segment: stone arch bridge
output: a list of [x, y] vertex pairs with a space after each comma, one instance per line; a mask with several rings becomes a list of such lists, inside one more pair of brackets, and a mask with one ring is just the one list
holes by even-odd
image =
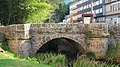
[[[5, 38], [7, 39], [8, 44], [10, 48], [13, 52], [22, 56], [28, 57], [26, 56], [34, 55], [38, 50], [42, 46], [47, 42], [53, 39], [58, 38], [65, 38], [73, 41], [79, 44], [77, 46], [80, 52], [91, 52], [95, 53], [96, 56], [100, 56], [104, 55], [107, 49], [108, 45], [108, 43], [112, 42], [117, 43], [115, 42], [119, 42], [120, 30], [120, 25], [118, 24], [86, 24], [85, 25], [81, 24], [20, 24], [16, 25], [2, 26], [0, 28], [0, 33], [1, 33], [5, 34]], [[109, 35], [112, 33], [114, 33], [113, 35]]]

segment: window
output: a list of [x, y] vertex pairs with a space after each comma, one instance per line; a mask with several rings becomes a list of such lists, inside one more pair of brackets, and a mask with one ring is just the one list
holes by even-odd
[[78, 8], [78, 11], [81, 11], [81, 8]]
[[87, 8], [89, 8], [89, 4], [88, 3]]
[[120, 3], [118, 3], [118, 10], [120, 10]]
[[99, 9], [98, 10], [97, 8], [96, 13], [99, 13]]
[[87, 8], [85, 4], [84, 8], [86, 9]]
[[94, 1], [93, 6], [96, 6], [96, 2], [95, 3]]
[[110, 5], [107, 5], [106, 8], [106, 12], [110, 12], [111, 10]]
[[100, 0], [100, 4], [102, 4], [102, 0]]
[[85, 10], [85, 5], [84, 8]]
[[112, 6], [110, 6], [110, 11], [114, 11], [112, 9]]
[[85, 10], [85, 5], [84, 8]]
[[88, 7], [88, 5], [86, 5], [86, 10]]
[[96, 5], [99, 5], [99, 1], [96, 1]]
[[80, 10], [82, 10], [82, 7], [80, 7]]
[[115, 11], [119, 10], [118, 9], [118, 4], [119, 3], [115, 4], [115, 8], [116, 6]]
[[96, 10], [94, 10], [94, 14], [96, 14]]
[[89, 7], [91, 7], [91, 4], [89, 4]]
[[115, 9], [115, 5], [113, 4], [112, 6], [113, 10], [112, 11], [116, 10]]
[[103, 12], [101, 7], [100, 9], [100, 13], [102, 13]]

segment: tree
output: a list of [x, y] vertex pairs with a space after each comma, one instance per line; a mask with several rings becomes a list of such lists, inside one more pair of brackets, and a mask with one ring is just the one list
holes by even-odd
[[57, 8], [56, 8], [52, 17], [51, 20], [55, 20], [53, 21], [57, 23], [62, 22], [63, 18], [64, 20], [65, 15], [68, 15], [69, 13], [69, 4], [66, 5], [63, 1], [62, 1], [58, 3]]
[[[60, 18], [63, 18], [63, 15], [65, 15], [64, 12], [64, 5], [62, 1], [60, 0], [0, 0], [0, 23], [6, 25], [12, 24], [16, 24], [31, 23], [40, 23], [44, 22], [48, 19], [53, 15], [54, 11], [59, 11], [55, 13], [59, 14], [58, 15], [57, 20], [60, 16]], [[59, 22], [61, 20], [63, 19], [61, 19], [56, 22]], [[60, 11], [60, 15], [59, 13]]]
[[25, 10], [27, 14], [26, 22], [29, 23], [39, 23], [44, 21], [49, 18], [52, 14], [51, 15], [52, 10], [50, 10], [51, 7], [53, 7], [49, 4], [45, 2], [43, 2], [36, 0], [22, 0], [21, 4], [20, 2], [21, 9]]
[[68, 6], [63, 3], [60, 3], [59, 5], [59, 9], [56, 9], [56, 15], [55, 22], [58, 22], [56, 23], [61, 22], [62, 22], [63, 18], [64, 20], [65, 15], [69, 14], [68, 13]]
[[[63, 0], [39, 0], [40, 2], [46, 2], [46, 3], [50, 4], [51, 7], [50, 8], [51, 8], [51, 10], [49, 9], [45, 11], [45, 12], [48, 12], [48, 13], [45, 13], [48, 14], [45, 17], [43, 17], [45, 14], [43, 14], [44, 12], [42, 12], [42, 14], [39, 15], [42, 15], [43, 14], [43, 16], [41, 17], [38, 16], [38, 14], [36, 15], [36, 14], [32, 14], [33, 16], [30, 16], [30, 18], [28, 20], [29, 20], [29, 22], [32, 22], [31, 20], [36, 19], [35, 21], [33, 21], [33, 23], [35, 23], [35, 21], [37, 21], [38, 19], [40, 19], [44, 21], [44, 20], [46, 20], [51, 17], [53, 21], [58, 23], [58, 22], [61, 22], [63, 20], [66, 14], [68, 14], [68, 7], [69, 7], [68, 5], [65, 5], [65, 3], [63, 2]], [[49, 14], [49, 13], [52, 13], [52, 14]], [[43, 10], [45, 9], [43, 8]], [[34, 16], [35, 18], [33, 18]], [[48, 20], [49, 21], [50, 19]], [[44, 4], [43, 4], [44, 5]], [[41, 10], [41, 9], [40, 9]], [[35, 10], [36, 11], [36, 10]], [[31, 13], [30, 13], [31, 14]], [[35, 16], [36, 16], [36, 17]], [[51, 17], [52, 16], [52, 17]], [[38, 18], [39, 17], [39, 18]], [[31, 19], [30, 18], [31, 18]], [[33, 19], [32, 19], [33, 18]], [[39, 21], [38, 22], [39, 22]]]
[[51, 15], [52, 9], [51, 11], [52, 6], [49, 4], [48, 3], [37, 0], [0, 0], [0, 8], [1, 6], [0, 11], [1, 9], [0, 14], [1, 17], [0, 18], [0, 23], [5, 24], [3, 25], [14, 24], [27, 23], [31, 23], [35, 22], [33, 23], [43, 22], [51, 16], [52, 14]]

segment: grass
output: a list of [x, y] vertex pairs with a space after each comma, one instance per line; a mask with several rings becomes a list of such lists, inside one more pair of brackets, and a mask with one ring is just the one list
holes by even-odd
[[114, 62], [109, 63], [111, 62], [103, 62], [87, 59], [89, 58], [85, 58], [81, 56], [73, 63], [73, 67], [118, 67], [120, 66], [112, 63]]
[[15, 58], [12, 56], [2, 56], [4, 55], [0, 56], [0, 67], [51, 67], [51, 66], [44, 64], [40, 64], [36, 62], [31, 61], [24, 59], [19, 58]]
[[14, 59], [0, 59], [0, 67], [51, 67], [51, 66], [43, 64], [34, 63], [26, 60]]
[[25, 58], [21, 58], [17, 55], [11, 52], [6, 42], [3, 42], [2, 46], [1, 44], [0, 47], [0, 51], [2, 50], [4, 52], [0, 52], [0, 63], [0, 67], [52, 67], [50, 65], [44, 64], [43, 63], [39, 64], [39, 63], [28, 58], [27, 59]]

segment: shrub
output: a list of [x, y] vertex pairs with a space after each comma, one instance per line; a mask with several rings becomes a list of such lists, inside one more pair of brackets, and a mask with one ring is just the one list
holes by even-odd
[[115, 58], [120, 57], [120, 43], [115, 43], [117, 44], [109, 44], [108, 46], [108, 50], [106, 56], [107, 57]]
[[89, 38], [91, 38], [93, 35], [92, 31], [88, 30], [85, 30], [84, 34]]
[[94, 61], [89, 60], [85, 60], [81, 59], [83, 60], [79, 59], [75, 61], [73, 65], [73, 67], [119, 67], [119, 65], [116, 65], [111, 62], [111, 63], [104, 62]]
[[95, 54], [92, 52], [87, 52], [86, 54], [87, 58], [94, 59], [95, 58]]

